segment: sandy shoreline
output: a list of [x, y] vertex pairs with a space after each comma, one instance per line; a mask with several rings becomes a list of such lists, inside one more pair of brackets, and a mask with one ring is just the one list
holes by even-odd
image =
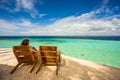
[[13, 53], [11, 48], [0, 48], [0, 80], [120, 80], [120, 69], [115, 68], [98, 64], [91, 62], [79, 59], [74, 58], [67, 56], [62, 55], [62, 63], [58, 72], [58, 74], [56, 77], [55, 72], [56, 67], [51, 66], [47, 66], [43, 67], [42, 68], [38, 73], [39, 74], [35, 74], [35, 73], [38, 68], [39, 64], [37, 64], [33, 72], [31, 73], [29, 73], [31, 66], [29, 65], [25, 65], [21, 66], [12, 74], [9, 73], [14, 67], [17, 63], [17, 61]]

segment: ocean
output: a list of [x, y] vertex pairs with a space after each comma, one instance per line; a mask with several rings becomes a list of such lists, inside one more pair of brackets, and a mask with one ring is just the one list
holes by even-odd
[[25, 38], [28, 38], [30, 41], [30, 45], [35, 47], [36, 49], [40, 48], [38, 47], [44, 45], [49, 46], [57, 46], [58, 48], [61, 52], [61, 54], [73, 57], [80, 59], [86, 60], [101, 64], [118, 68], [120, 68], [120, 36], [89, 36], [0, 36], [0, 48], [12, 48], [14, 46], [20, 45], [21, 41]]

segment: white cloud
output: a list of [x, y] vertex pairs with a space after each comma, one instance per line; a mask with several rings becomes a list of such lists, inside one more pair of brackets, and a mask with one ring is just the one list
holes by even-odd
[[113, 17], [112, 24], [116, 25], [114, 26], [119, 26], [120, 28], [120, 19], [114, 18]]
[[[49, 35], [74, 35], [81, 36], [92, 35], [97, 36], [95, 35], [104, 36], [110, 35], [108, 36], [115, 35], [119, 35], [120, 37], [120, 19], [117, 17], [120, 17], [120, 15], [119, 14], [115, 15], [108, 15], [108, 13], [112, 13], [114, 11], [112, 11], [106, 7], [103, 7], [96, 10], [90, 11], [92, 12], [81, 14], [83, 15], [75, 16], [69, 16], [61, 19], [55, 20], [52, 24], [45, 26], [41, 26], [40, 23], [36, 23], [29, 21], [31, 20], [22, 19], [16, 23], [12, 23], [1, 19], [0, 22], [0, 31], [3, 32], [11, 31], [12, 33], [10, 34], [17, 33], [20, 35], [42, 35], [40, 36]], [[34, 4], [32, 3], [27, 4], [27, 0], [24, 2], [22, 2], [24, 0], [16, 0], [19, 2], [19, 1], [21, 2], [16, 5], [18, 5], [18, 11], [21, 7], [29, 11], [33, 9], [34, 11]], [[103, 5], [105, 6], [108, 2], [108, 0], [103, 0]], [[39, 17], [42, 17], [48, 15], [46, 14], [40, 14]], [[32, 13], [34, 18], [34, 14], [32, 12], [31, 14], [32, 16]], [[117, 9], [115, 10], [118, 10], [118, 6]], [[105, 15], [102, 14], [104, 13]], [[26, 4], [28, 5], [25, 5]]]
[[[41, 36], [48, 35], [76, 35], [80, 36], [91, 35], [104, 35], [102, 36], [109, 35], [120, 35], [119, 32], [120, 34], [120, 19], [116, 18], [117, 17], [110, 19], [112, 20], [106, 19], [102, 19], [104, 18], [98, 19], [91, 18], [94, 17], [94, 14], [92, 15], [88, 13], [87, 14], [87, 17], [85, 16], [86, 14], [84, 14], [77, 16], [71, 16], [64, 18], [60, 19], [49, 25], [45, 26], [41, 26], [37, 23], [34, 23], [28, 20], [24, 19], [23, 19], [20, 21], [16, 23], [11, 23], [7, 21], [1, 19], [0, 22], [1, 26], [0, 24], [0, 30], [3, 32], [8, 31], [8, 30], [15, 33], [15, 32], [19, 34], [20, 35], [43, 35]], [[84, 15], [86, 19], [84, 19], [83, 15]], [[90, 17], [88, 17], [88, 16], [92, 16]]]
[[33, 0], [16, 0], [16, 9], [14, 9], [18, 11], [22, 8], [28, 10], [33, 10], [34, 9], [34, 5]]
[[58, 18], [52, 18], [48, 21], [54, 21], [58, 20]]
[[41, 18], [47, 15], [48, 14], [40, 14], [39, 17]]
[[23, 19], [22, 19], [20, 23], [17, 25], [24, 27], [32, 27], [33, 26], [31, 22], [27, 20]]
[[19, 30], [19, 27], [15, 25], [15, 24], [5, 20], [0, 19], [0, 36], [9, 35], [13, 35], [17, 34], [16, 31]]
[[11, 9], [10, 8], [3, 5], [0, 5], [0, 8], [3, 9], [7, 10], [8, 11], [13, 13], [15, 11]]
[[[38, 24], [37, 26], [36, 24], [36, 28], [33, 29], [29, 31], [29, 30], [26, 32], [21, 32], [22, 35], [26, 34], [30, 35], [28, 34], [35, 35], [77, 35], [81, 36], [88, 35], [99, 35], [99, 36], [103, 35], [101, 36], [110, 35], [108, 36], [113, 35], [119, 35], [120, 37], [120, 19], [116, 17], [120, 17], [120, 15], [114, 15], [110, 16], [106, 14], [112, 12], [107, 8], [99, 8], [99, 9], [92, 11], [88, 13], [83, 14], [78, 16], [71, 16], [67, 17], [57, 20], [53, 23], [50, 25], [49, 25], [42, 27], [39, 28]], [[103, 17], [98, 18], [96, 17], [102, 13], [106, 13], [105, 14]], [[106, 1], [106, 5], [107, 3], [109, 1]]]
[[16, 5], [15, 11], [19, 11], [21, 7], [21, 3], [20, 0], [16, 0], [16, 2], [15, 7]]
[[[18, 12], [23, 11], [28, 13], [28, 15], [29, 13], [31, 17], [34, 18], [38, 16], [39, 18], [39, 13], [37, 9], [35, 7], [35, 0], [11, 0], [13, 1], [9, 0], [2, 0], [1, 2], [0, 0], [1, 3], [0, 8], [8, 11], [14, 13], [14, 12]], [[11, 7], [11, 4], [15, 6], [16, 7]]]
[[15, 30], [19, 28], [14, 24], [4, 20], [0, 19], [0, 30], [9, 30], [10, 32]]
[[93, 19], [94, 20], [90, 19], [92, 20], [82, 21], [79, 17], [81, 16], [74, 17], [76, 16], [69, 16], [71, 17], [64, 18], [60, 20], [59, 20], [52, 24], [47, 26], [42, 27], [38, 27], [31, 30], [29, 30], [26, 32], [21, 32], [22, 35], [26, 35], [24, 34], [29, 35], [29, 34], [32, 35], [82, 35], [80, 36], [87, 35], [104, 35], [102, 36], [109, 35], [120, 35], [119, 33], [120, 31], [119, 21], [120, 21], [119, 19], [115, 18], [112, 20], [99, 20], [101, 19], [97, 20]]
[[102, 7], [106, 6], [108, 4], [109, 0], [103, 0]]
[[24, 12], [28, 13], [32, 18], [38, 18], [39, 17], [40, 18], [47, 15], [48, 14], [41, 14], [43, 13], [40, 14], [39, 10], [35, 7], [36, 3], [42, 5], [44, 4], [44, 1], [42, 0], [37, 1], [35, 0], [1, 0], [0, 2], [0, 4], [1, 2], [0, 9], [3, 9], [8, 11], [12, 13], [19, 12], [23, 11]]
[[31, 10], [35, 9], [34, 8], [33, 0], [21, 0], [22, 7], [25, 9]]
[[31, 15], [31, 17], [35, 18], [38, 14], [38, 11], [35, 9], [34, 4], [34, 0], [16, 0], [16, 6], [15, 11], [19, 11], [23, 10], [27, 12]]

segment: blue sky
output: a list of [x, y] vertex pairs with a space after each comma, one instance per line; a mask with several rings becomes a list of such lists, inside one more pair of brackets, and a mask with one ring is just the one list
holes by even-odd
[[0, 0], [0, 36], [120, 36], [120, 0]]

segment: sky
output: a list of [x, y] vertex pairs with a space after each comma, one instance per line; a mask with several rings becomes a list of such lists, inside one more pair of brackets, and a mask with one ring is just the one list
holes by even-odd
[[0, 36], [120, 36], [120, 0], [0, 0]]

